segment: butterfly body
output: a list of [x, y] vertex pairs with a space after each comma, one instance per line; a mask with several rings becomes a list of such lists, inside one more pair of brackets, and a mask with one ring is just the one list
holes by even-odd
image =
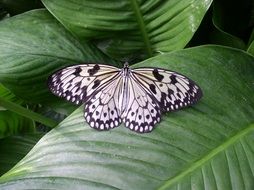
[[162, 112], [174, 111], [193, 104], [197, 102], [202, 97], [202, 91], [193, 81], [182, 75], [175, 72], [156, 68], [144, 68], [130, 69], [127, 62], [122, 69], [111, 66], [99, 64], [84, 64], [67, 67], [56, 72], [48, 78], [48, 85], [52, 93], [76, 104], [85, 104], [84, 111], [84, 115], [86, 120], [91, 127], [100, 130], [108, 130], [118, 126], [123, 122], [127, 128], [140, 133], [143, 133], [152, 131], [156, 123], [160, 122]]
[[126, 110], [127, 108], [129, 96], [127, 95], [129, 94], [128, 91], [128, 87], [130, 74], [130, 70], [128, 66], [128, 64], [125, 64], [123, 68], [121, 69], [122, 85], [123, 83], [121, 90], [121, 92], [119, 96], [119, 102], [117, 108], [118, 106], [118, 112], [120, 116], [121, 116], [125, 109]]

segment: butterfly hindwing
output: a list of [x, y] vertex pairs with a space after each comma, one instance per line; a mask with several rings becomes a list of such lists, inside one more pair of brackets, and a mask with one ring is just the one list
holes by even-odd
[[175, 72], [170, 71], [161, 69], [153, 68], [140, 68], [136, 69], [133, 69], [133, 75], [136, 80], [154, 96], [158, 102], [160, 106], [162, 111], [173, 111], [193, 104], [197, 102], [201, 98], [202, 94], [201, 90], [193, 81], [182, 75]]
[[108, 130], [112, 128], [116, 127], [120, 125], [122, 121], [118, 111], [117, 104], [117, 102], [119, 97], [120, 83], [122, 83], [122, 79], [119, 73], [116, 78], [113, 80], [108, 83], [107, 83], [95, 94], [86, 102], [84, 110], [84, 115], [86, 120], [91, 127], [96, 129], [99, 130]]
[[130, 129], [139, 133], [143, 133], [152, 131], [155, 125], [155, 124], [159, 122], [161, 117], [161, 111], [157, 102], [152, 96], [150, 96], [148, 91], [144, 88], [131, 76], [128, 80], [128, 100], [126, 108], [122, 115], [123, 121], [124, 122], [126, 127]]
[[56, 72], [48, 78], [48, 84], [49, 88], [52, 92], [52, 93], [76, 104], [81, 104], [90, 97], [91, 97], [93, 93], [99, 89], [104, 84], [111, 80], [115, 77], [116, 73], [118, 73], [120, 69], [116, 68], [116, 67], [98, 64], [83, 64], [67, 67]]

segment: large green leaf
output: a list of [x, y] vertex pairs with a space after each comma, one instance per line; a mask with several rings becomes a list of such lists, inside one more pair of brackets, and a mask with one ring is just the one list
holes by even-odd
[[4, 139], [0, 139], [0, 150], [1, 154], [0, 159], [0, 176], [6, 172], [10, 169], [27, 154], [38, 141], [42, 136], [42, 133], [38, 133], [34, 134], [30, 134], [15, 136], [11, 136]]
[[0, 24], [0, 82], [2, 83], [16, 95], [21, 98], [30, 102], [47, 102], [52, 99], [46, 85], [48, 76], [55, 70], [66, 65], [82, 63], [83, 62], [111, 62], [104, 55], [93, 46], [86, 43], [82, 44], [80, 43], [67, 31], [45, 10], [35, 10], [3, 20]]
[[181, 190], [194, 189], [220, 189], [227, 190], [254, 189], [254, 178], [253, 174], [254, 168], [254, 99], [253, 95], [254, 89], [254, 58], [241, 51], [215, 46], [206, 46], [174, 52], [155, 57], [134, 66], [150, 66], [155, 65], [159, 67], [175, 70], [188, 76], [200, 85], [204, 93], [202, 100], [195, 106], [177, 112], [165, 114], [162, 121], [152, 133], [146, 134], [137, 134], [121, 126], [108, 132], [99, 132], [89, 127], [83, 119], [82, 106], [67, 118], [56, 128], [52, 130], [40, 140], [24, 159], [17, 164], [14, 168], [0, 178], [0, 189], [25, 189], [29, 188], [38, 189], [145, 189], [177, 189]]
[[126, 54], [144, 50], [150, 56], [159, 52], [166, 52], [185, 47], [197, 29], [204, 15], [212, 2], [212, 0], [155, 0], [126, 0], [100, 1], [88, 0], [84, 1], [74, 0], [43, 0], [45, 7], [67, 28], [82, 39], [91, 40], [104, 38], [108, 40], [104, 48], [107, 53], [113, 56], [118, 57]]

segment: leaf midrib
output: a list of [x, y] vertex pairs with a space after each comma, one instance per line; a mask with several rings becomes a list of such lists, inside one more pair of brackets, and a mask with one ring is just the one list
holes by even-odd
[[162, 190], [167, 189], [172, 185], [176, 183], [192, 172], [198, 168], [203, 165], [214, 157], [221, 152], [225, 150], [230, 146], [233, 145], [233, 144], [244, 136], [252, 131], [254, 131], [254, 123], [237, 133], [226, 141], [217, 147], [213, 149], [206, 155], [202, 158], [198, 160], [192, 164], [187, 169], [173, 177], [173, 178], [168, 179], [163, 185], [158, 188], [158, 190]]
[[136, 19], [138, 23], [141, 34], [143, 38], [144, 43], [146, 48], [147, 53], [149, 57], [153, 57], [151, 56], [153, 55], [151, 46], [147, 31], [145, 25], [143, 17], [139, 6], [136, 0], [130, 0], [132, 7], [136, 17]]

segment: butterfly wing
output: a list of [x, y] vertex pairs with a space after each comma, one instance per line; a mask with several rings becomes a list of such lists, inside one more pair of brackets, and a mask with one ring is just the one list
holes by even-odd
[[172, 111], [194, 104], [202, 97], [202, 91], [195, 82], [188, 78], [178, 73], [166, 70], [154, 68], [139, 68], [132, 70], [133, 77], [157, 100], [162, 111]]
[[108, 83], [104, 84], [97, 93], [92, 96], [86, 103], [84, 110], [85, 119], [91, 127], [96, 129], [99, 130], [108, 130], [112, 128], [116, 127], [120, 125], [122, 121], [119, 112], [118, 105], [119, 97], [121, 94], [122, 87], [123, 83], [122, 77], [120, 73], [118, 73], [114, 80], [112, 80]]
[[86, 101], [95, 93], [100, 90], [101, 87], [115, 78], [120, 69], [112, 66], [97, 64], [82, 64], [80, 65], [76, 65], [64, 68], [56, 72], [48, 78], [48, 84], [49, 88], [52, 92], [52, 93], [76, 104], [80, 104]]
[[153, 130], [155, 124], [159, 122], [161, 117], [161, 111], [158, 104], [156, 100], [153, 96], [150, 96], [150, 92], [148, 91], [130, 74], [130, 76], [128, 80], [128, 88], [126, 92], [128, 97], [126, 109], [125, 110], [121, 116], [126, 127], [134, 131], [141, 133], [149, 132]]
[[154, 68], [140, 68], [131, 70], [129, 77], [125, 77], [124, 80], [120, 69], [111, 66], [94, 64], [84, 64], [67, 67], [58, 71], [49, 77], [48, 85], [53, 94], [57, 95], [77, 104], [86, 103], [84, 110], [85, 119], [91, 127], [100, 130], [107, 130], [119, 126], [122, 120], [128, 128], [140, 133], [149, 132], [154, 128], [155, 124], [159, 122], [161, 117], [161, 112], [166, 111], [172, 111], [196, 103], [202, 96], [202, 91], [193, 81], [182, 75], [171, 71]]

